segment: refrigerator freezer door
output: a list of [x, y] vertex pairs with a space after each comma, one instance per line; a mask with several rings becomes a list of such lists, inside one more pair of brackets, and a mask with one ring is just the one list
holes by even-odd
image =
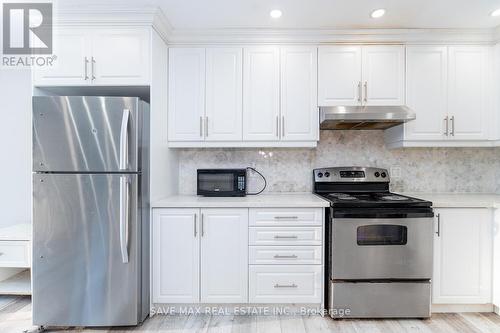
[[34, 174], [33, 227], [33, 323], [37, 325], [60, 326], [108, 326], [135, 325], [143, 319], [140, 314], [142, 305], [141, 282], [141, 247], [140, 208], [138, 204], [138, 176], [133, 174]]
[[142, 113], [138, 110], [141, 104], [139, 98], [127, 97], [52, 97], [42, 96], [33, 98], [33, 171], [44, 171], [58, 172], [139, 172], [139, 160], [138, 147], [140, 146]]

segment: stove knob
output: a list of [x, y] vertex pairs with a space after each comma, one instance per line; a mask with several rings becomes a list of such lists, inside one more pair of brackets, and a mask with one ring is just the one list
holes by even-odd
[[387, 174], [384, 172], [381, 173], [382, 178], [386, 178]]
[[380, 177], [380, 173], [379, 172], [375, 172], [374, 176], [375, 174], [375, 177], [378, 177], [376, 178]]
[[326, 177], [330, 177], [330, 173], [329, 172], [325, 172], [324, 176]]
[[323, 172], [322, 174], [321, 172], [317, 174], [318, 178], [322, 178], [323, 176]]

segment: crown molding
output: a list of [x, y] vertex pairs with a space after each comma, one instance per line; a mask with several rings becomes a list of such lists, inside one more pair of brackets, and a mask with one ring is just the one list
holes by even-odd
[[70, 8], [57, 8], [54, 18], [55, 25], [66, 26], [78, 26], [85, 25], [108, 26], [117, 27], [128, 26], [146, 26], [151, 27], [167, 42], [174, 29], [163, 12], [160, 7], [142, 7], [138, 8], [109, 6], [86, 6], [82, 8], [68, 9]]
[[169, 38], [169, 43], [178, 45], [213, 44], [315, 44], [348, 43], [363, 43], [430, 44], [492, 44], [494, 40], [493, 29], [269, 29], [264, 28], [260, 29], [215, 29], [193, 30], [173, 30]]

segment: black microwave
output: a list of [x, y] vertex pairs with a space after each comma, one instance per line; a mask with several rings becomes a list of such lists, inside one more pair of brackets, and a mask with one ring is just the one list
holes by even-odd
[[197, 169], [197, 194], [202, 196], [225, 197], [240, 197], [246, 195], [246, 188], [247, 180], [246, 169]]

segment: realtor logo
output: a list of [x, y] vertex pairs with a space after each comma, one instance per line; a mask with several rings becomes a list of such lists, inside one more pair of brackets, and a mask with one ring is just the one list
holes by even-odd
[[3, 54], [14, 54], [18, 55], [25, 54], [52, 54], [53, 10], [52, 3], [3, 3]]

